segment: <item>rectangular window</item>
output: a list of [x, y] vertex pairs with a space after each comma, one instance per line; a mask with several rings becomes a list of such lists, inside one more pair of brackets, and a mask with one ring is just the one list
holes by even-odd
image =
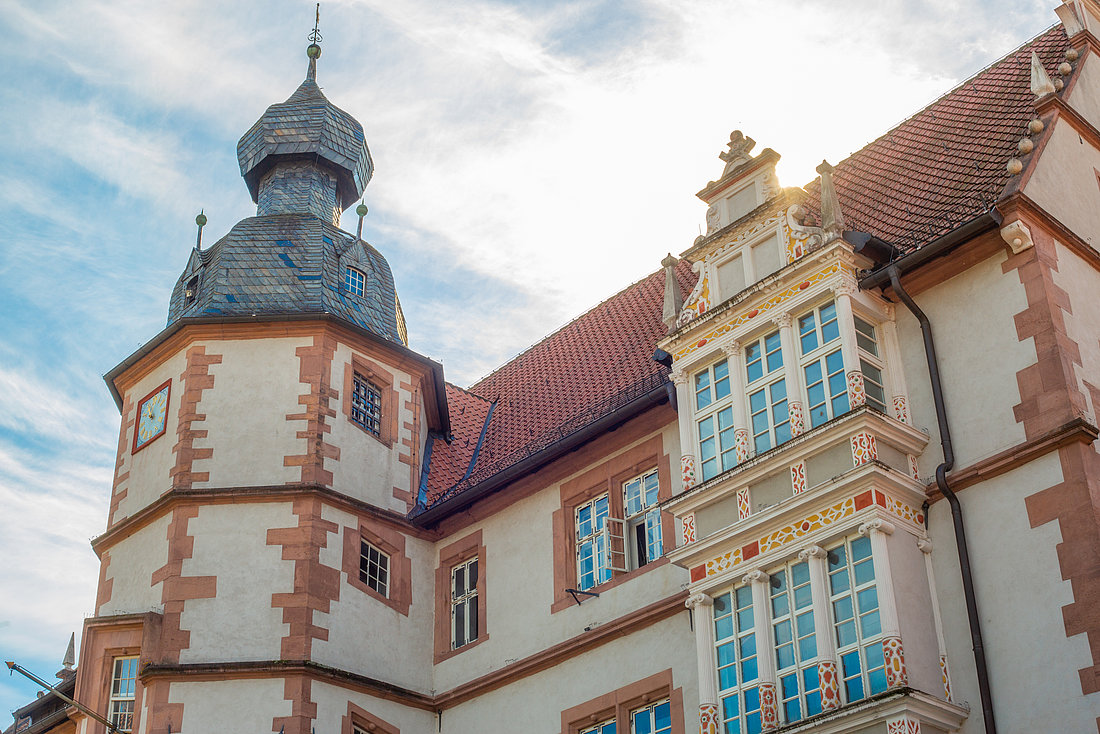
[[477, 603], [478, 559], [475, 557], [453, 568], [451, 575], [451, 589], [452, 649], [456, 649], [478, 639], [478, 607]]
[[353, 295], [360, 296], [364, 296], [365, 284], [365, 276], [363, 272], [355, 268], [348, 266], [345, 270], [345, 287], [347, 291]]
[[822, 712], [816, 664], [817, 649], [809, 568], [805, 561], [783, 567], [770, 575], [770, 598], [773, 640], [775, 648], [779, 706], [784, 721], [789, 723]]
[[835, 303], [830, 301], [797, 319], [799, 346], [806, 390], [808, 419], [810, 427], [816, 427], [846, 412], [850, 409], [842, 353], [839, 345], [840, 331], [837, 319]]
[[136, 656], [114, 658], [109, 705], [109, 721], [119, 729], [125, 732], [132, 731], [135, 697], [135, 689], [138, 660]]
[[380, 436], [381, 428], [381, 413], [382, 397], [380, 389], [372, 382], [356, 371], [353, 376], [353, 390], [351, 400], [351, 420], [376, 436]]
[[668, 699], [631, 712], [631, 734], [670, 734], [672, 730], [671, 705]]
[[638, 568], [662, 556], [661, 523], [660, 511], [658, 507], [658, 473], [655, 469], [647, 473], [624, 483], [624, 512], [627, 530], [626, 538], [630, 546], [629, 550], [632, 567]]
[[856, 315], [854, 321], [856, 336], [857, 347], [861, 350], [865, 351], [874, 356], [879, 356], [878, 346], [874, 326], [865, 321]]
[[759, 454], [783, 443], [791, 439], [786, 386], [784, 378], [749, 394], [750, 421], [755, 451]]
[[885, 666], [881, 638], [881, 625], [870, 539], [858, 536], [828, 551], [828, 570], [831, 606], [838, 653], [840, 660], [840, 675], [848, 703], [856, 701], [886, 690]]
[[583, 729], [577, 734], [616, 734], [616, 722], [613, 720], [609, 720], [588, 728]]
[[761, 731], [762, 723], [759, 691], [758, 686], [757, 643], [754, 631], [754, 616], [751, 587], [745, 586], [715, 597], [713, 603], [719, 692], [725, 731], [757, 734]]
[[776, 331], [746, 346], [745, 351], [746, 377], [750, 385], [770, 373], [783, 367], [783, 358], [781, 348], [780, 332]]
[[874, 326], [856, 315], [854, 320], [860, 367], [863, 378], [867, 405], [872, 407], [881, 412], [886, 413], [886, 393], [883, 377], [879, 346]]
[[576, 508], [576, 530], [577, 580], [579, 590], [586, 590], [611, 579], [612, 572], [610, 558], [610, 535], [608, 531], [609, 495], [603, 494]]
[[361, 581], [369, 587], [384, 597], [388, 597], [389, 556], [369, 543], [361, 540], [360, 567], [359, 573]]
[[728, 360], [723, 360], [694, 375], [694, 383], [697, 429], [700, 445], [700, 461], [702, 477], [706, 480], [736, 465], [733, 410], [728, 404], [732, 388]]
[[797, 319], [800, 349], [803, 356], [808, 355], [815, 350], [840, 338], [840, 333], [834, 302], [829, 302]]

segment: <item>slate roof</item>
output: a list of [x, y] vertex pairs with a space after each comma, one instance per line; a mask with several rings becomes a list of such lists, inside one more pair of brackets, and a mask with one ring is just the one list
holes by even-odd
[[237, 153], [241, 171], [255, 202], [257, 198], [259, 181], [277, 158], [296, 157], [315, 157], [327, 162], [337, 173], [340, 204], [345, 209], [352, 205], [362, 194], [373, 173], [373, 164], [365, 139], [362, 125], [353, 117], [327, 100], [315, 80], [315, 60], [311, 60], [307, 77], [293, 94], [283, 103], [271, 105], [238, 142]]
[[[1069, 45], [1063, 26], [1054, 26], [953, 89], [840, 163], [833, 175], [847, 229], [871, 232], [905, 251], [915, 249], [989, 209], [1000, 197], [1010, 179], [1005, 163], [1018, 154], [1017, 143], [1027, 132], [1027, 123], [1036, 115], [1030, 88], [1030, 57], [1034, 50], [1052, 78]], [[811, 196], [806, 208], [817, 213], [820, 192], [818, 179], [805, 188]]]
[[[553, 333], [471, 387], [468, 391], [496, 405], [479, 451], [473, 456], [484, 421], [482, 409], [467, 409], [476, 426], [458, 427], [465, 422], [452, 402], [451, 413], [455, 438], [450, 444], [436, 438], [432, 449], [431, 468], [420, 499], [426, 507], [455, 495], [552, 444], [666, 382], [668, 370], [652, 359], [658, 341], [668, 334], [661, 317], [664, 293], [663, 269], [626, 288]], [[682, 291], [689, 292], [696, 279], [689, 262], [683, 260], [676, 270]], [[470, 406], [473, 397], [462, 397], [462, 405]], [[449, 388], [448, 399], [459, 396]]]
[[[667, 379], [667, 369], [651, 360], [656, 344], [667, 333], [660, 319], [664, 277], [659, 271], [625, 289], [527, 350], [465, 391], [448, 386], [448, 399], [466, 407], [466, 414], [451, 410], [456, 439], [450, 445], [440, 438], [434, 441], [429, 473], [422, 487], [419, 511], [456, 496], [597, 419]], [[1048, 71], [1053, 73], [1069, 44], [1059, 24], [985, 69], [835, 166], [834, 178], [848, 228], [869, 231], [907, 250], [916, 248], [992, 207], [1010, 181], [1006, 166], [1035, 111], [1030, 86], [1030, 55], [1034, 49]], [[686, 259], [676, 268], [682, 291], [687, 294], [696, 280]], [[819, 203], [819, 181], [805, 187], [810, 196], [805, 208], [816, 214]], [[478, 396], [496, 404], [487, 426], [484, 407], [475, 408]], [[475, 438], [486, 428], [480, 450]]]
[[[392, 273], [384, 257], [369, 245], [310, 214], [290, 214], [246, 218], [235, 225], [230, 232], [206, 250], [195, 250], [173, 290], [169, 308], [168, 325], [186, 316], [235, 315], [241, 316], [322, 313], [335, 314], [395, 342], [406, 344]], [[344, 265], [351, 265], [365, 273], [366, 286], [363, 296], [356, 296], [344, 288]], [[197, 274], [199, 279], [195, 301], [188, 304], [185, 292], [190, 281]]]

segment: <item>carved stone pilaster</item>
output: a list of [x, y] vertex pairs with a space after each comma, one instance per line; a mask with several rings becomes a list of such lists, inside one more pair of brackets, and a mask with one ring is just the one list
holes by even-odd
[[776, 314], [772, 319], [772, 321], [778, 328], [789, 328], [792, 323], [792, 317], [790, 313], [786, 312]]

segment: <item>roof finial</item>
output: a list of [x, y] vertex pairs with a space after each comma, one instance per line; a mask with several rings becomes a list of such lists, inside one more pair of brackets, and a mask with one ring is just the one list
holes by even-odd
[[204, 210], [200, 210], [200, 214], [196, 216], [195, 221], [198, 227], [196, 243], [196, 249], [201, 250], [201, 244], [202, 230], [208, 220], [204, 214]]
[[820, 199], [821, 215], [826, 244], [839, 238], [845, 227], [845, 223], [832, 175], [836, 169], [824, 160], [815, 170], [821, 175]]
[[356, 238], [358, 240], [362, 240], [361, 236], [364, 216], [368, 213], [368, 207], [363, 203], [361, 202], [356, 208], [356, 212], [358, 216], [358, 222]]
[[316, 81], [316, 62], [321, 54], [321, 48], [319, 44], [323, 39], [319, 31], [319, 8], [320, 4], [318, 1], [316, 8], [315, 24], [314, 28], [307, 38], [311, 42], [307, 49], [307, 56], [309, 59], [309, 63], [306, 80], [308, 81]]

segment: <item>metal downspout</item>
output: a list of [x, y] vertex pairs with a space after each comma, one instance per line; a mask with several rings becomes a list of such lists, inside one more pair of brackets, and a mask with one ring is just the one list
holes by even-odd
[[904, 304], [919, 322], [922, 332], [944, 461], [935, 469], [936, 484], [950, 505], [960, 565], [960, 569], [971, 634], [975, 664], [986, 734], [996, 734], [997, 730], [976, 598], [961, 505], [956, 495], [948, 484], [946, 473], [954, 467], [954, 455], [931, 325], [927, 317], [901, 285], [897, 265], [890, 265], [887, 270], [892, 288]]

